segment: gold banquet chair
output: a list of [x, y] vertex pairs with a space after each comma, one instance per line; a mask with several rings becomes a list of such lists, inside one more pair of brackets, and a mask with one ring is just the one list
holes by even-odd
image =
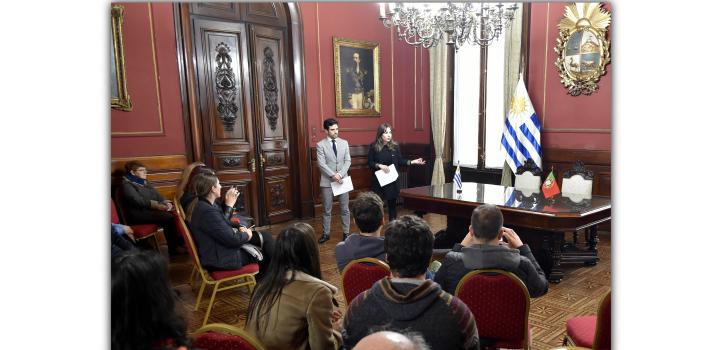
[[[184, 220], [185, 215], [181, 207], [177, 206], [179, 214], [177, 218], [178, 228], [186, 244], [194, 266], [193, 273], [197, 272], [201, 278], [201, 286], [197, 296], [194, 310], [198, 310], [204, 291], [206, 286], [213, 286], [213, 291], [202, 323], [203, 327], [206, 324], [215, 301], [216, 293], [218, 292], [245, 286], [251, 293], [251, 287], [256, 285], [255, 275], [259, 272], [259, 265], [255, 263], [249, 264], [235, 270], [212, 271], [208, 271], [202, 267], [193, 238]], [[191, 273], [191, 287], [194, 278]], [[180, 203], [175, 202], [176, 205]]]
[[193, 340], [193, 347], [209, 350], [264, 350], [263, 346], [257, 339], [247, 332], [242, 329], [231, 325], [219, 323], [214, 323], [203, 326], [189, 335]]

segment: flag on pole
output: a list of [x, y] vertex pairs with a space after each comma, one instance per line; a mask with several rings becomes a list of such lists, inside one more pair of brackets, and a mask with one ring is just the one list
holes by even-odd
[[530, 158], [542, 169], [540, 140], [541, 130], [541, 125], [533, 107], [525, 86], [521, 75], [517, 85], [505, 123], [503, 134], [501, 140], [502, 150], [505, 155], [506, 162], [515, 174], [518, 167], [524, 164], [527, 159]]
[[454, 182], [457, 187], [457, 189], [461, 191], [462, 189], [462, 181], [460, 171], [460, 165], [458, 162], [455, 173], [453, 177]]
[[542, 186], [542, 190], [545, 197], [546, 198], [547, 198], [551, 197], [560, 193], [560, 189], [558, 185], [552, 170], [551, 171]]

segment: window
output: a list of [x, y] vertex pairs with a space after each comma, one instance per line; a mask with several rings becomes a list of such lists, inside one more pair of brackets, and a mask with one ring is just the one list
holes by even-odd
[[500, 140], [507, 111], [507, 105], [517, 83], [521, 66], [527, 62], [527, 39], [529, 11], [529, 4], [520, 4], [511, 28], [503, 30], [503, 35], [486, 48], [466, 44], [455, 53], [453, 136], [453, 164], [480, 169], [502, 169], [504, 164], [504, 156], [501, 150]]

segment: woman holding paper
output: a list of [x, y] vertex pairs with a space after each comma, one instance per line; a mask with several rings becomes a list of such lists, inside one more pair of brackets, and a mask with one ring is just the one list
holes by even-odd
[[[392, 129], [389, 124], [383, 123], [378, 127], [375, 141], [369, 146], [368, 161], [368, 165], [373, 172], [380, 171], [386, 174], [391, 173], [391, 165], [397, 172], [400, 165], [408, 165], [415, 164], [424, 165], [426, 162], [421, 158], [409, 160], [402, 157], [398, 144], [392, 140]], [[372, 190], [387, 202], [388, 206], [389, 220], [393, 220], [397, 217], [396, 210], [396, 200], [399, 194], [399, 188], [397, 179], [381, 187], [376, 174], [373, 178]]]

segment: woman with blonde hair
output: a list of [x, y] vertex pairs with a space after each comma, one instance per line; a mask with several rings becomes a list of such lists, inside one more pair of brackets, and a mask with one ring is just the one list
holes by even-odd
[[306, 223], [295, 223], [282, 230], [277, 237], [272, 261], [265, 275], [256, 287], [250, 300], [248, 319], [245, 328], [250, 332], [254, 333], [267, 349], [339, 349], [343, 343], [339, 332], [341, 316], [340, 311], [333, 308], [338, 305], [334, 298], [338, 288], [322, 280], [318, 249], [313, 228]]

